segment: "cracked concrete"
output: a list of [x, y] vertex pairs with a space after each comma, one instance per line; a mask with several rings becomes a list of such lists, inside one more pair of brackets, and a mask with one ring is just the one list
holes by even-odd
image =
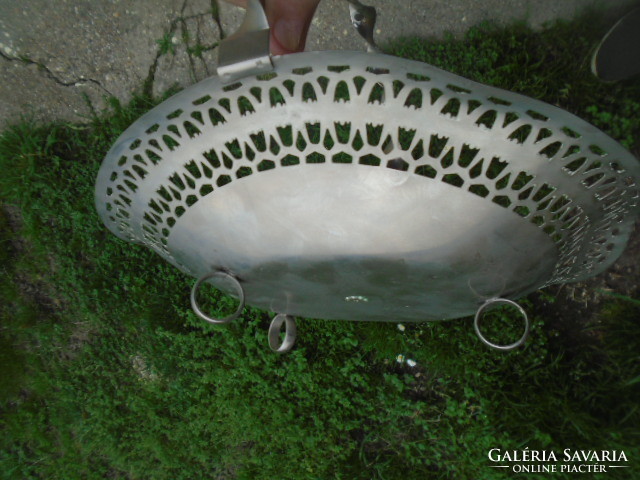
[[[185, 2], [185, 7], [181, 12], [180, 16], [172, 21], [169, 29], [163, 38], [166, 43], [164, 47], [160, 45], [155, 68], [149, 73], [154, 76], [150, 92], [154, 95], [159, 95], [175, 84], [182, 86], [190, 85], [215, 73], [215, 50], [221, 38], [221, 28], [211, 7], [205, 12], [188, 12], [185, 8], [189, 5]], [[161, 53], [168, 49], [167, 53]]]
[[[91, 113], [87, 99], [98, 109], [104, 107], [106, 97], [113, 96], [126, 102], [134, 92], [143, 90], [158, 95], [173, 85], [187, 86], [215, 72], [216, 47], [221, 36], [234, 30], [243, 18], [241, 10], [224, 2], [217, 6], [216, 0], [60, 0], [53, 2], [42, 0], [0, 0], [0, 128], [25, 115], [47, 120], [56, 119], [81, 121]], [[585, 8], [596, 5], [613, 18], [636, 0], [487, 0], [407, 0], [400, 2], [385, 0], [367, 0], [378, 9], [377, 41], [381, 44], [401, 36], [415, 35], [441, 37], [446, 31], [459, 35], [478, 22], [488, 20], [506, 23], [516, 20], [528, 20], [534, 27], [557, 18], [570, 18]], [[307, 44], [309, 50], [338, 49], [363, 49], [363, 43], [351, 28], [346, 2], [342, 0], [322, 0], [312, 25]]]
[[[133, 92], [142, 88], [160, 47], [158, 43], [180, 17], [211, 13], [211, 0], [188, 0], [181, 2], [165, 0], [114, 0], [107, 2], [72, 0], [57, 1], [53, 4], [43, 0], [29, 0], [22, 2], [0, 0], [0, 49], [3, 53], [0, 59], [0, 118], [3, 124], [16, 120], [21, 115], [30, 115], [44, 119], [81, 120], [90, 113], [85, 96], [99, 108], [105, 105], [104, 98], [110, 94], [126, 102]], [[192, 78], [179, 62], [174, 62], [173, 67], [160, 72], [160, 78], [187, 85]]]

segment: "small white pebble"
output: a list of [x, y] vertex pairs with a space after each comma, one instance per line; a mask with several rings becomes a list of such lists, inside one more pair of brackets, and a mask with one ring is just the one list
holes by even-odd
[[416, 361], [412, 359], [408, 359], [407, 362], [406, 362], [409, 367], [414, 367], [418, 364], [417, 363]]
[[179, 40], [177, 36], [173, 36], [171, 40], [174, 45], [177, 45], [179, 42]]
[[406, 328], [403, 324], [398, 324], [397, 326], [398, 330], [401, 330], [399, 331], [404, 332]]

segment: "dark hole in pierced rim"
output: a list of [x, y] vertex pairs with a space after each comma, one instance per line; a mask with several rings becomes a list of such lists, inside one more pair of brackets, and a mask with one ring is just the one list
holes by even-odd
[[402, 171], [407, 171], [409, 166], [408, 163], [401, 158], [396, 158], [389, 160], [387, 163], [387, 167], [391, 169]]

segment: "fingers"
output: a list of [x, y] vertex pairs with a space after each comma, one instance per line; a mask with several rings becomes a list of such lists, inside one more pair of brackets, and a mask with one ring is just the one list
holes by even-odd
[[271, 37], [270, 50], [275, 55], [285, 54], [304, 51], [307, 33], [317, 6], [320, 0], [266, 0], [266, 12], [267, 18], [271, 27]]
[[[265, 12], [271, 29], [270, 48], [272, 54], [278, 55], [304, 51], [307, 33], [317, 6], [320, 0], [261, 0], [265, 7]], [[246, 8], [247, 0], [224, 0], [230, 3]]]

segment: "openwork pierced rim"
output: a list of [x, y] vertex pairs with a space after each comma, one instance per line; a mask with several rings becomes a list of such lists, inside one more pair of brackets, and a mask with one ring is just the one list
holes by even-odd
[[[636, 159], [616, 142], [586, 122], [558, 108], [510, 92], [488, 87], [421, 63], [378, 54], [351, 52], [314, 52], [274, 58], [275, 72], [222, 86], [217, 78], [210, 78], [187, 89], [150, 111], [125, 131], [108, 154], [100, 171], [96, 191], [96, 206], [106, 225], [121, 238], [146, 244], [175, 264], [168, 240], [180, 217], [203, 198], [223, 190], [224, 186], [262, 172], [284, 168], [343, 168], [346, 176], [352, 164], [400, 170], [432, 182], [442, 182], [504, 208], [505, 215], [517, 215], [541, 228], [556, 244], [560, 256], [547, 284], [576, 280], [596, 274], [608, 267], [621, 254], [637, 213], [639, 167]], [[186, 272], [191, 267], [179, 265]]]

